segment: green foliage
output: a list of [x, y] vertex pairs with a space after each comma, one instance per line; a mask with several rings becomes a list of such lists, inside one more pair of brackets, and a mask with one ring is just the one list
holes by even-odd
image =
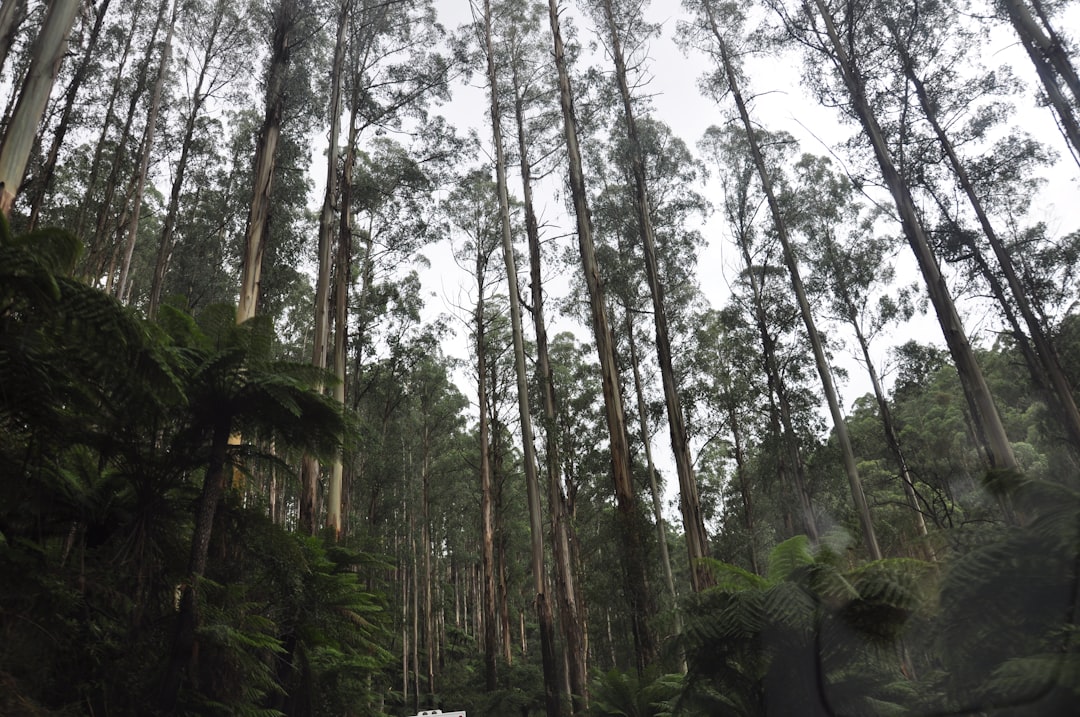
[[769, 557], [769, 578], [751, 575], [734, 566], [717, 565], [718, 586], [689, 601], [686, 640], [689, 673], [683, 704], [707, 708], [708, 714], [884, 714], [901, 711], [900, 666], [891, 650], [911, 614], [928, 606], [923, 587], [932, 566], [913, 560], [881, 560], [854, 571], [841, 570], [839, 558], [825, 547], [812, 554], [806, 536], [797, 536], [775, 547]]
[[[40, 714], [144, 714], [155, 698], [172, 637], [177, 597], [188, 572], [194, 498], [207, 470], [212, 426], [226, 420], [252, 443], [235, 448], [233, 458], [253, 467], [267, 442], [326, 453], [340, 444], [343, 424], [339, 408], [309, 387], [327, 378], [306, 366], [272, 361], [276, 339], [269, 323], [259, 320], [236, 326], [232, 307], [210, 307], [197, 320], [173, 306], [163, 307], [160, 324], [147, 324], [113, 299], [64, 275], [74, 265], [78, 243], [53, 229], [13, 238], [0, 226], [0, 261], [0, 329], [0, 459], [8, 466], [0, 486], [0, 712]], [[373, 689], [368, 680], [387, 663], [383, 598], [361, 587], [358, 574], [370, 557], [288, 533], [231, 495], [214, 528], [206, 576], [199, 581], [198, 652], [180, 697], [182, 709], [193, 713], [337, 715], [364, 710]]]

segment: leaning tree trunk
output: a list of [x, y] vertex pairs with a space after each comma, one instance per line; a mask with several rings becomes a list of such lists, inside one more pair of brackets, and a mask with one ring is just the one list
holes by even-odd
[[635, 650], [635, 662], [640, 673], [655, 657], [655, 643], [647, 621], [652, 609], [644, 563], [645, 559], [642, 532], [630, 467], [630, 459], [613, 336], [606, 309], [603, 283], [596, 258], [573, 104], [573, 98], [559, 22], [557, 0], [548, 0], [555, 63], [558, 74], [561, 107], [569, 164], [569, 179], [576, 220], [579, 248], [592, 317], [593, 331], [599, 358], [617, 507], [617, 522]]
[[657, 359], [660, 367], [672, 447], [680, 489], [680, 505], [691, 572], [691, 584], [695, 592], [705, 589], [713, 583], [710, 573], [703, 561], [709, 555], [707, 534], [704, 526], [685, 424], [674, 373], [664, 297], [664, 289], [660, 279], [642, 149], [638, 135], [619, 32], [615, 20], [611, 0], [603, 0], [603, 8], [611, 43], [610, 49], [615, 65], [615, 75], [622, 102], [623, 117], [630, 150], [630, 161], [634, 184], [634, 205], [643, 246], [647, 279], [652, 299], [656, 338]]
[[[262, 262], [269, 231], [270, 198], [285, 104], [285, 83], [290, 54], [292, 30], [298, 13], [295, 0], [279, 0], [274, 17], [274, 24], [266, 86], [264, 119], [258, 137], [255, 154], [253, 191], [244, 241], [240, 277], [240, 289], [236, 323], [242, 323], [255, 315], [258, 301]], [[305, 492], [301, 498], [313, 506], [312, 497]], [[309, 508], [309, 515], [313, 513], [313, 508]]]
[[1011, 444], [967, 336], [917, 213], [909, 188], [897, 172], [885, 138], [865, 94], [865, 85], [861, 73], [849, 57], [832, 17], [822, 0], [814, 0], [825, 29], [832, 52], [831, 56], [842, 77], [852, 103], [852, 109], [858, 118], [872, 146], [886, 185], [893, 197], [904, 233], [915, 255], [953, 360], [978, 430], [985, 439], [988, 462], [991, 469], [1017, 470], [1018, 466]]
[[[1035, 68], [1048, 100], [1055, 111], [1062, 131], [1072, 146], [1073, 159], [1080, 164], [1080, 121], [1076, 115], [1080, 107], [1080, 81], [1060, 37], [1049, 24], [1048, 19], [1039, 2], [1033, 2], [1042, 24], [1033, 17], [1030, 10], [1022, 0], [1003, 0], [1002, 4], [1011, 23]], [[1070, 91], [1068, 95], [1063, 91], [1062, 84]]]
[[9, 217], [26, 169], [27, 162], [53, 85], [66, 51], [68, 38], [81, 0], [53, 0], [38, 35], [31, 48], [31, 63], [22, 84], [14, 112], [0, 145], [0, 212], [5, 218]]
[[538, 374], [543, 401], [545, 440], [545, 461], [547, 476], [553, 559], [555, 563], [555, 588], [559, 609], [560, 624], [565, 645], [564, 651], [572, 714], [581, 714], [588, 705], [587, 657], [579, 604], [576, 595], [576, 578], [571, 552], [571, 525], [562, 488], [561, 462], [558, 437], [558, 402], [550, 358], [543, 304], [543, 289], [539, 229], [534, 209], [530, 160], [525, 125], [524, 106], [517, 63], [512, 64], [515, 115], [526, 230], [529, 249], [533, 324], [536, 338]]
[[[993, 252], [1034, 345], [1041, 368], [1052, 387], [1053, 404], [1074, 446], [1080, 450], [1080, 413], [1073, 397], [1073, 390], [1061, 367], [1058, 355], [1035, 314], [1008, 250], [992, 225], [966, 169], [960, 160], [947, 134], [938, 119], [937, 111], [915, 69], [913, 61], [903, 44], [897, 38], [896, 46], [901, 58], [906, 76], [912, 83], [921, 106], [975, 214]], [[1041, 383], [1039, 376], [1034, 375], [1035, 383]]]
[[817, 370], [833, 423], [852, 497], [867, 549], [875, 561], [882, 557], [845, 422], [840, 406], [832, 375], [814, 319], [787, 230], [786, 221], [777, 199], [758, 139], [740, 90], [738, 80], [724, 39], [716, 24], [710, 3], [704, 5], [717, 44], [723, 69], [745, 131], [752, 158], [769, 207], [800, 312], [812, 349]]

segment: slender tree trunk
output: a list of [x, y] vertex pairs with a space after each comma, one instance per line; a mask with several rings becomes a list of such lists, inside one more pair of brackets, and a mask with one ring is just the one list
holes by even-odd
[[483, 581], [482, 599], [483, 603], [482, 616], [485, 688], [489, 692], [495, 691], [497, 684], [496, 586], [495, 573], [493, 496], [492, 472], [491, 468], [487, 386], [487, 343], [485, 335], [484, 296], [484, 257], [478, 241], [476, 268], [478, 291], [477, 305], [475, 310], [479, 417], [482, 563]]
[[555, 588], [565, 649], [566, 677], [573, 715], [581, 713], [588, 704], [588, 684], [582, 625], [575, 587], [577, 581], [571, 555], [571, 528], [565, 497], [562, 488], [561, 462], [558, 437], [558, 403], [550, 357], [543, 307], [543, 293], [539, 230], [533, 202], [532, 181], [524, 114], [524, 104], [517, 64], [513, 63], [512, 71], [519, 158], [527, 239], [529, 243], [532, 313], [537, 349], [537, 361], [544, 413], [545, 450], [551, 530], [555, 568]]
[[648, 622], [652, 609], [644, 563], [643, 535], [630, 469], [630, 460], [612, 330], [608, 320], [603, 283], [595, 254], [571, 88], [559, 22], [557, 0], [549, 0], [549, 20], [553, 37], [554, 57], [559, 79], [560, 99], [569, 163], [569, 177], [576, 220], [580, 255], [588, 291], [595, 340], [599, 358], [617, 507], [617, 523], [621, 545], [627, 597], [635, 648], [635, 660], [638, 671], [642, 672], [655, 656], [655, 644]]
[[519, 419], [521, 428], [530, 530], [531, 564], [533, 576], [534, 602], [540, 633], [546, 712], [549, 717], [559, 717], [563, 712], [559, 691], [552, 609], [548, 594], [548, 583], [544, 560], [543, 527], [538, 471], [528, 395], [528, 384], [516, 263], [514, 257], [506, 174], [506, 166], [501, 125], [502, 121], [492, 35], [491, 0], [484, 0], [484, 32], [490, 99], [490, 117], [495, 148], [496, 180], [500, 211], [503, 255], [507, 278], [517, 385]]
[[9, 216], [24, 176], [27, 162], [54, 82], [66, 51], [68, 38], [81, 0], [53, 0], [40, 31], [31, 49], [32, 59], [26, 76], [22, 84], [12, 118], [0, 143], [0, 211], [5, 218]]
[[[76, 98], [86, 78], [111, 0], [102, 0], [96, 12], [94, 23], [87, 39], [77, 68], [65, 92], [65, 103], [49, 149], [39, 175], [35, 181], [29, 201], [30, 210], [27, 226], [30, 231], [36, 226], [45, 197], [52, 183], [59, 154], [71, 122]], [[4, 63], [0, 57], [0, 66]], [[4, 12], [0, 8], [0, 16]]]
[[175, 711], [185, 672], [194, 672], [196, 630], [198, 625], [197, 604], [197, 591], [199, 581], [205, 573], [212, 530], [217, 508], [225, 492], [228, 439], [230, 431], [229, 420], [225, 419], [214, 426], [209, 463], [196, 509], [196, 517], [186, 581], [182, 589], [172, 650], [159, 692], [158, 703], [161, 713], [171, 714]]
[[181, 152], [176, 167], [170, 193], [169, 201], [160, 239], [147, 311], [147, 315], [151, 318], [155, 316], [159, 306], [169, 259], [171, 255], [181, 196], [190, 153], [196, 127], [206, 96], [203, 90], [214, 54], [217, 35], [222, 22], [226, 4], [224, 0], [218, 0], [215, 6], [206, 47], [204, 49], [200, 70], [192, 96], [190, 109], [186, 119], [181, 144]]
[[751, 570], [756, 574], [762, 574], [757, 555], [756, 534], [752, 497], [746, 465], [741, 424], [739, 420], [736, 403], [731, 396], [731, 388], [729, 384], [725, 387], [729, 397], [727, 402], [728, 418], [731, 429], [734, 447], [734, 456], [736, 463], [736, 475], [738, 479], [743, 506], [744, 516], [744, 524], [748, 537], [749, 544], [748, 549]]
[[740, 90], [738, 80], [728, 53], [727, 45], [713, 17], [711, 5], [706, 1], [705, 7], [720, 55], [729, 88], [736, 104], [746, 135], [752, 157], [771, 213], [802, 319], [811, 345], [817, 369], [834, 427], [850, 489], [868, 552], [873, 560], [879, 560], [882, 556], [876, 537], [868, 504], [866, 500], [850, 440], [820, 336], [818, 332], [787, 231], [786, 222], [773, 188], [772, 181], [751, 120]]
[[775, 341], [770, 333], [764, 307], [763, 288], [755, 272], [746, 235], [740, 232], [736, 236], [746, 266], [754, 303], [754, 316], [761, 340], [770, 392], [776, 399], [772, 417], [775, 429], [784, 446], [780, 469], [781, 481], [786, 484], [785, 477], [789, 477], [793, 485], [784, 485], [793, 490], [803, 518], [803, 525], [810, 540], [815, 543], [820, 539], [817, 523], [805, 478], [805, 474], [797, 438], [791, 417], [790, 404], [776, 357]]
[[679, 395], [674, 376], [663, 288], [659, 272], [642, 149], [639, 140], [620, 37], [611, 0], [604, 0], [602, 4], [611, 44], [610, 49], [615, 65], [615, 77], [620, 94], [627, 138], [629, 144], [631, 169], [634, 180], [634, 206], [643, 247], [647, 279], [652, 299], [656, 338], [657, 358], [661, 374], [671, 442], [680, 488], [680, 504], [691, 571], [691, 585], [696, 593], [712, 585], [712, 578], [702, 560], [709, 555], [707, 535], [701, 513], [700, 503]]
[[425, 418], [421, 434], [422, 448], [421, 473], [421, 533], [423, 572], [423, 607], [425, 654], [425, 678], [428, 694], [435, 694], [435, 689], [433, 591], [433, 580], [431, 558], [432, 549], [430, 503], [430, 454], [432, 437], [427, 415]]
[[825, 28], [833, 59], [842, 77], [852, 102], [852, 107], [871, 143], [885, 183], [893, 197], [904, 232], [915, 255], [970, 407], [977, 426], [985, 438], [990, 469], [1018, 470], [1018, 466], [1012, 447], [952, 299], [917, 214], [909, 188], [902, 180], [894, 165], [884, 136], [866, 98], [864, 82], [860, 71], [850, 59], [831, 15], [822, 0], [813, 0]]
[[[678, 595], [675, 584], [668, 546], [662, 501], [658, 485], [651, 447], [651, 438], [648, 428], [646, 408], [638, 354], [634, 332], [633, 314], [630, 308], [625, 308], [625, 324], [639, 420], [639, 431], [644, 450], [654, 517], [657, 528], [657, 537], [665, 581], [672, 603], [675, 632], [677, 636], [683, 636], [683, 627]], [[687, 669], [685, 654], [680, 654], [681, 669], [685, 673]]]
[[[1041, 368], [1052, 387], [1053, 402], [1069, 437], [1075, 447], [1080, 448], [1080, 415], [1073, 397], [1073, 390], [1061, 367], [1057, 353], [1044, 331], [1031, 305], [1008, 250], [991, 223], [964, 165], [960, 160], [947, 134], [938, 119], [936, 109], [915, 69], [914, 63], [906, 48], [893, 31], [894, 41], [904, 67], [905, 74], [914, 87], [920, 104], [975, 214], [993, 252], [1034, 345]], [[1033, 378], [1037, 384], [1042, 382], [1036, 373]], [[1003, 303], [1003, 309], [1008, 311], [1008, 306]]]
[[154, 84], [140, 151], [140, 164], [134, 180], [134, 193], [128, 221], [127, 234], [120, 274], [117, 295], [120, 296], [125, 291], [135, 245], [137, 238], [143, 198], [148, 175], [165, 79], [171, 57], [174, 32], [181, 3], [174, 1], [162, 50], [160, 62]]
[[[116, 70], [117, 77], [113, 82], [94, 152], [87, 178], [87, 189], [78, 207], [75, 224], [76, 232], [83, 233], [83, 223], [90, 199], [95, 190], [109, 130], [112, 126], [116, 115], [116, 104], [123, 84], [122, 79], [126, 72], [127, 62], [141, 15], [143, 3], [136, 4], [135, 12], [131, 19], [131, 23], [125, 35], [124, 43]], [[145, 71], [142, 71], [136, 87], [145, 86]]]
[[[242, 323], [255, 315], [258, 301], [262, 262], [269, 231], [270, 198], [285, 104], [285, 81], [289, 62], [292, 32], [299, 11], [295, 0], [277, 0], [266, 89], [264, 119], [257, 141], [254, 165], [254, 184], [243, 248], [239, 300], [237, 312], [237, 323]], [[306, 507], [308, 516], [313, 515], [315, 496], [304, 490], [300, 503]]]

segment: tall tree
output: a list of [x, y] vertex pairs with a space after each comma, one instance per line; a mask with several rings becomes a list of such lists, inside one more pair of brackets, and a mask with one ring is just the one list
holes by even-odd
[[528, 381], [516, 263], [514, 251], [502, 126], [502, 112], [499, 99], [499, 87], [493, 36], [492, 6], [490, 0], [484, 0], [482, 15], [482, 31], [489, 89], [490, 115], [496, 167], [496, 192], [498, 196], [502, 250], [507, 280], [520, 426], [527, 493], [534, 595], [533, 601], [540, 630], [541, 653], [547, 717], [557, 717], [563, 713], [562, 701], [559, 695], [558, 669], [556, 663], [553, 610], [549, 599], [548, 580], [545, 565], [540, 489], [529, 401]]
[[636, 495], [631, 475], [621, 388], [616, 362], [613, 336], [604, 299], [604, 289], [593, 240], [570, 78], [560, 26], [558, 0], [549, 0], [549, 22], [551, 28], [569, 166], [569, 177], [582, 267], [588, 289], [594, 336], [599, 357], [619, 524], [623, 565], [635, 646], [637, 668], [642, 671], [654, 658], [655, 642], [647, 622], [651, 604], [644, 565], [644, 548]]
[[263, 121], [257, 137], [254, 161], [253, 188], [241, 255], [240, 290], [237, 312], [237, 323], [243, 322], [255, 315], [258, 300], [262, 265], [269, 230], [270, 196], [276, 163], [276, 157], [285, 107], [286, 95], [285, 91], [291, 53], [294, 43], [299, 42], [294, 36], [301, 11], [299, 0], [275, 0], [272, 12], [270, 31], [270, 53], [266, 65]]
[[[606, 24], [608, 48], [615, 65], [615, 78], [622, 104], [622, 123], [626, 133], [634, 192], [634, 206], [644, 253], [647, 280], [652, 298], [656, 338], [657, 359], [660, 366], [672, 448], [675, 458], [680, 491], [680, 502], [685, 536], [691, 567], [691, 584], [696, 592], [712, 584], [703, 560], [709, 556], [708, 539], [704, 526], [687, 433], [673, 367], [663, 287], [660, 277], [643, 153], [638, 133], [623, 47], [624, 39], [616, 18], [612, 0], [601, 0], [601, 10]], [[634, 12], [642, 10], [639, 5]]]

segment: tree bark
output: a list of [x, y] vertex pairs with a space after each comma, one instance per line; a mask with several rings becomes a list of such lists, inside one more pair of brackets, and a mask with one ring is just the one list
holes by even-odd
[[569, 178], [576, 220], [580, 257], [588, 291], [595, 340], [601, 369], [603, 392], [617, 507], [616, 522], [620, 537], [627, 598], [635, 648], [635, 664], [640, 673], [655, 658], [655, 644], [648, 622], [652, 610], [644, 563], [643, 538], [630, 468], [630, 460], [613, 336], [606, 309], [603, 283], [596, 258], [579, 145], [572, 93], [559, 22], [557, 0], [548, 0], [555, 63], [559, 80], [560, 99], [569, 163]]
[[[258, 303], [262, 261], [269, 232], [270, 197], [285, 103], [285, 83], [290, 57], [292, 31], [299, 11], [295, 0], [278, 0], [274, 20], [266, 87], [264, 119], [257, 141], [254, 164], [254, 183], [242, 254], [240, 289], [236, 323], [241, 323], [255, 315]], [[304, 490], [301, 496], [302, 506], [306, 500], [308, 515], [313, 515], [315, 497]]]
[[484, 267], [486, 263], [479, 237], [477, 243], [476, 272], [478, 291], [477, 305], [475, 311], [479, 417], [481, 508], [481, 530], [483, 583], [482, 598], [483, 602], [482, 617], [485, 689], [489, 692], [494, 691], [497, 686], [496, 586], [495, 573], [493, 497], [492, 472], [491, 468], [487, 386], [487, 343], [485, 334], [484, 289]]
[[31, 49], [31, 63], [22, 84], [12, 118], [0, 143], [0, 212], [5, 218], [9, 216], [24, 176], [28, 159], [54, 82], [66, 50], [68, 38], [81, 0], [53, 0], [38, 35]]

